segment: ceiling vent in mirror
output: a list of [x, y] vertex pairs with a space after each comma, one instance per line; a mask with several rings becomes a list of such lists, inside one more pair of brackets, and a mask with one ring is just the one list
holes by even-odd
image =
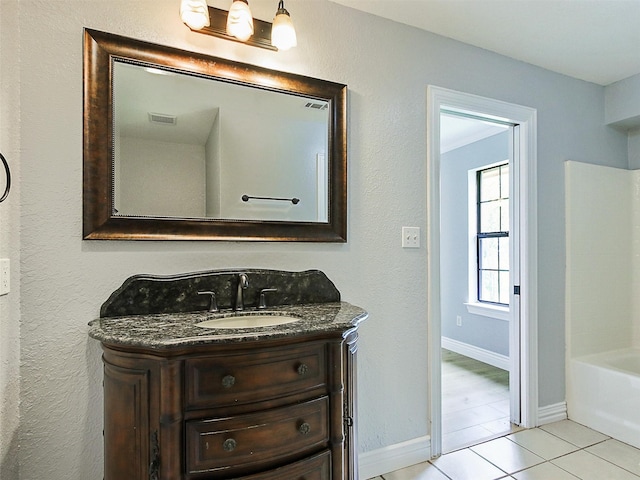
[[153, 113], [149, 112], [149, 121], [154, 124], [171, 125], [177, 125], [177, 117], [175, 116], [163, 114]]
[[328, 104], [326, 103], [307, 102], [305, 106], [307, 108], [319, 110], [325, 110], [328, 108]]

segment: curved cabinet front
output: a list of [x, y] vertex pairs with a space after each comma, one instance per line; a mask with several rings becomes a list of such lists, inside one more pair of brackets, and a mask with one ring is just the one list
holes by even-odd
[[326, 396], [303, 403], [232, 417], [191, 421], [186, 423], [187, 474], [193, 474], [223, 470], [231, 474], [239, 468], [243, 470], [252, 469], [266, 463], [285, 463], [288, 459], [305, 457], [306, 452], [328, 448], [328, 400]]
[[103, 344], [104, 376], [104, 416], [105, 480], [221, 480], [225, 479], [262, 480], [302, 479], [309, 480], [357, 480], [354, 416], [355, 398], [354, 364], [357, 333], [353, 330], [344, 339], [341, 333], [320, 336], [308, 335], [283, 339], [186, 346], [169, 349], [155, 349]]
[[124, 455], [111, 457], [109, 462], [105, 462], [105, 478], [150, 478], [148, 471], [150, 460], [148, 453], [150, 448], [149, 443], [150, 439], [146, 433], [149, 432], [149, 371], [133, 369], [121, 368], [105, 363], [104, 368], [104, 416], [110, 421], [105, 421], [103, 432], [105, 446], [109, 446], [111, 450], [135, 452], [140, 453], [129, 458]]
[[326, 389], [327, 379], [326, 346], [323, 342], [312, 345], [295, 345], [271, 349], [259, 348], [254, 352], [194, 358], [186, 360], [186, 409], [196, 409], [214, 406], [220, 407], [254, 403], [256, 398], [267, 400], [314, 389]]

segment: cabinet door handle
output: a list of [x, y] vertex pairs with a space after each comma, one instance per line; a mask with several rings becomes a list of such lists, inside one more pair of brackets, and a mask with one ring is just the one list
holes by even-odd
[[297, 373], [301, 376], [308, 374], [309, 368], [306, 364], [302, 363], [298, 365], [297, 369]]
[[307, 435], [309, 432], [310, 434], [311, 427], [309, 423], [304, 422], [299, 426], [298, 431], [303, 435]]
[[233, 439], [228, 439], [224, 441], [223, 445], [223, 449], [228, 452], [234, 451], [238, 443]]
[[222, 384], [224, 388], [230, 388], [234, 385], [236, 380], [234, 376], [232, 375], [225, 375], [222, 379]]

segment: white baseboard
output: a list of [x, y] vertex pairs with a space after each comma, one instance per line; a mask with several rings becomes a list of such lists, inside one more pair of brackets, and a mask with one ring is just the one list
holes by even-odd
[[463, 355], [504, 370], [509, 371], [510, 367], [509, 357], [459, 341], [446, 337], [442, 337], [441, 342], [442, 348]]
[[358, 459], [359, 463], [359, 480], [365, 480], [412, 465], [424, 462], [429, 460], [431, 455], [430, 436], [424, 436], [407, 441], [360, 454]]
[[538, 425], [542, 425], [568, 419], [567, 408], [567, 402], [561, 402], [556, 404], [550, 405], [543, 407], [539, 407], [538, 412]]

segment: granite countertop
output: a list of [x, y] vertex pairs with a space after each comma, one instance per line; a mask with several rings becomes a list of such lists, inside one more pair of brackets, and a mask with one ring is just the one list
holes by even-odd
[[[367, 312], [362, 308], [340, 301], [336, 302], [290, 305], [283, 305], [262, 310], [248, 309], [242, 312], [225, 311], [218, 313], [211, 313], [204, 311], [181, 313], [167, 313], [106, 317], [96, 319], [90, 322], [89, 336], [108, 345], [134, 346], [157, 349], [164, 349], [190, 345], [242, 342], [295, 336], [303, 334], [341, 331], [346, 332], [357, 327], [359, 323], [367, 318]], [[198, 327], [197, 323], [214, 318], [221, 318], [239, 314], [248, 315], [257, 313], [294, 316], [302, 319], [293, 323], [264, 327], [236, 329], [220, 328], [213, 329]]]

